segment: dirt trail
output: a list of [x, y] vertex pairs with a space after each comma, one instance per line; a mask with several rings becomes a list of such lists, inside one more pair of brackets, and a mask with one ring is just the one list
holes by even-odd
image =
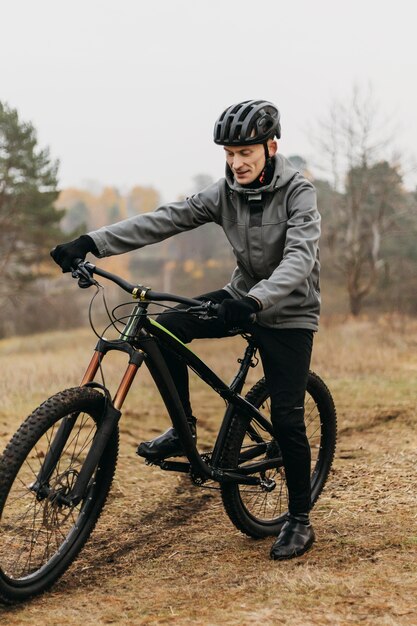
[[78, 561], [50, 593], [25, 606], [4, 610], [1, 614], [2, 622], [8, 624], [42, 623], [48, 626], [65, 623], [69, 626], [83, 624], [188, 624], [205, 625], [286, 624], [290, 625], [321, 624], [373, 624], [417, 625], [417, 537], [415, 500], [416, 496], [417, 430], [409, 410], [393, 415], [381, 414], [360, 430], [342, 429], [334, 470], [327, 488], [316, 507], [314, 519], [318, 540], [314, 548], [301, 559], [280, 564], [270, 562], [267, 557], [270, 540], [252, 541], [236, 532], [223, 512], [218, 493], [192, 487], [187, 479], [142, 466], [141, 461], [135, 460], [140, 479], [130, 480], [132, 464], [127, 465], [124, 453], [130, 453], [132, 445], [126, 445], [111, 501], [94, 535]]
[[[326, 328], [315, 344], [315, 367], [326, 379], [335, 397], [340, 427], [335, 463], [328, 484], [312, 515], [318, 543], [301, 558], [279, 564], [268, 559], [271, 540], [254, 541], [238, 533], [225, 515], [218, 491], [194, 488], [187, 478], [145, 466], [135, 454], [136, 443], [166, 427], [166, 419], [146, 379], [132, 392], [131, 403], [122, 420], [121, 453], [111, 496], [95, 531], [79, 558], [51, 591], [27, 604], [9, 608], [0, 607], [0, 622], [5, 625], [84, 626], [108, 624], [127, 626], [173, 625], [218, 626], [282, 625], [295, 626], [342, 626], [362, 624], [369, 626], [417, 626], [417, 422], [415, 416], [417, 404], [417, 324], [394, 331], [390, 320], [377, 324], [368, 320]], [[5, 443], [20, 421], [28, 406], [32, 407], [57, 387], [75, 385], [79, 375], [79, 356], [70, 355], [71, 345], [53, 363], [53, 372], [45, 376], [45, 361], [60, 342], [49, 337], [26, 340], [22, 346], [7, 342], [0, 353], [4, 404], [0, 409], [0, 439]], [[199, 430], [202, 440], [212, 441], [222, 403], [217, 408], [198, 385], [195, 390], [199, 409]], [[235, 355], [208, 342], [205, 353], [228, 376], [235, 366]], [[29, 381], [36, 400], [22, 396], [19, 389]], [[39, 360], [34, 368], [25, 352], [29, 349]], [[65, 340], [79, 349], [81, 342], [65, 335]], [[77, 363], [74, 373], [68, 372], [68, 362]], [[140, 406], [140, 421], [135, 411]]]

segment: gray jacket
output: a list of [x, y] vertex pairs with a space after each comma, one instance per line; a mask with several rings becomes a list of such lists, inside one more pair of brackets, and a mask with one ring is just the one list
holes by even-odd
[[[202, 191], [183, 201], [164, 205], [152, 212], [135, 216], [110, 226], [103, 227], [88, 234], [93, 238], [101, 257], [122, 253], [161, 241], [177, 233], [195, 228], [205, 223], [214, 222], [222, 227], [233, 249], [237, 264], [230, 281], [224, 288], [235, 298], [240, 298], [248, 294], [255, 296], [262, 304], [262, 310], [257, 316], [258, 323], [266, 327], [283, 328], [303, 328], [317, 330], [320, 307], [318, 242], [320, 234], [320, 216], [317, 209], [315, 189], [311, 183], [292, 167], [286, 158], [278, 154], [274, 157], [275, 169], [271, 183], [255, 190], [244, 188], [237, 183], [226, 167], [226, 176]], [[263, 208], [259, 210], [259, 199]]]

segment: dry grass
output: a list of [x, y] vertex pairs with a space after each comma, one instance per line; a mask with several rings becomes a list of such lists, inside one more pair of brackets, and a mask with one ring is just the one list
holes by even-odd
[[[327, 381], [335, 397], [339, 418], [340, 437], [334, 468], [327, 487], [313, 514], [318, 542], [305, 557], [281, 564], [268, 561], [269, 540], [253, 541], [236, 532], [223, 511], [218, 493], [194, 488], [187, 479], [146, 467], [134, 454], [136, 443], [167, 426], [166, 414], [148, 375], [144, 373], [130, 394], [121, 424], [122, 438], [121, 454], [110, 502], [82, 555], [51, 592], [23, 606], [0, 610], [1, 622], [12, 625], [37, 623], [74, 626], [94, 624], [155, 625], [169, 624], [206, 626], [225, 625], [285, 624], [289, 626], [322, 625], [417, 625], [417, 540], [416, 499], [417, 431], [415, 417], [417, 402], [417, 323], [413, 320], [385, 317], [378, 320], [327, 320], [315, 340], [314, 367]], [[86, 331], [75, 333], [46, 335], [0, 342], [1, 379], [0, 440], [4, 445], [28, 410], [59, 389], [78, 384], [94, 342]], [[193, 378], [194, 409], [200, 419], [200, 439], [208, 445], [212, 441], [224, 405]], [[239, 339], [195, 343], [195, 349], [227, 380], [231, 379], [241, 344]], [[106, 380], [114, 387], [121, 364], [119, 356], [106, 366]], [[262, 374], [251, 371], [252, 382]]]

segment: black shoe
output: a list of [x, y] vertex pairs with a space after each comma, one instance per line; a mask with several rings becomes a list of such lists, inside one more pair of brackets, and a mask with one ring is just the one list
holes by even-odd
[[[170, 457], [180, 456], [184, 454], [182, 446], [177, 433], [175, 429], [171, 427], [161, 435], [152, 440], [140, 443], [137, 449], [137, 454], [151, 461], [155, 461], [164, 459]], [[196, 440], [196, 420], [193, 416], [189, 422], [190, 427], [193, 438]]]
[[308, 516], [300, 516], [301, 518], [306, 517], [307, 523], [289, 514], [289, 515], [271, 549], [270, 555], [272, 559], [277, 560], [289, 559], [300, 556], [306, 552], [311, 547], [315, 540], [315, 536], [313, 528], [311, 524], [308, 520]]

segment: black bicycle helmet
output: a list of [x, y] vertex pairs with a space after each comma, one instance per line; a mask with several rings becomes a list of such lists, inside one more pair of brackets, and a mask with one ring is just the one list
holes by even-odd
[[235, 146], [261, 144], [274, 137], [281, 138], [280, 114], [275, 105], [267, 101], [261, 100], [249, 100], [228, 107], [221, 115], [216, 122], [214, 129], [214, 142], [219, 145], [230, 146]]

